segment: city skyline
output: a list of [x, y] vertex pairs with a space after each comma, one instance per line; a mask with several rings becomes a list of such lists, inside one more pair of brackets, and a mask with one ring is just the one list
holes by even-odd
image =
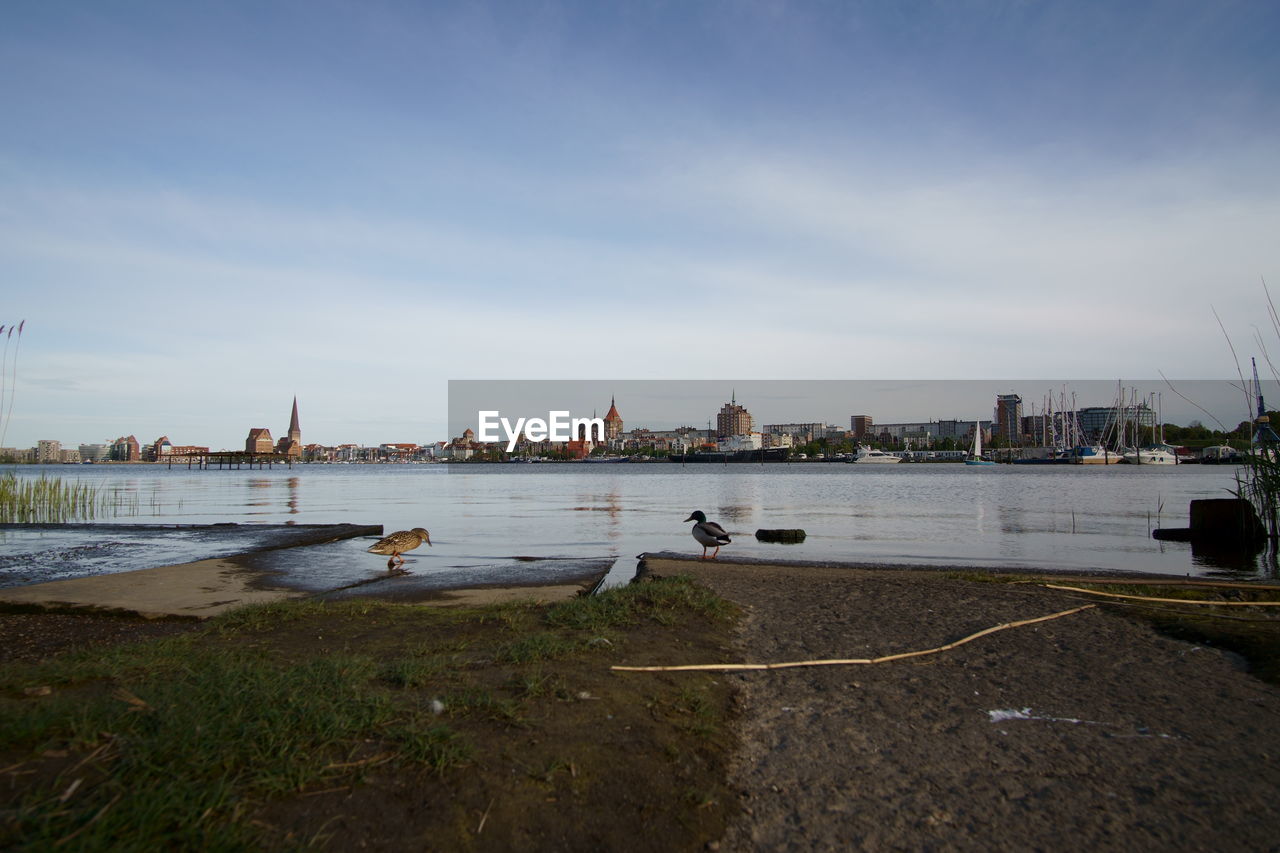
[[[298, 399], [292, 399], [286, 427], [272, 434], [271, 425], [246, 427], [239, 441], [224, 446], [183, 436], [182, 446], [200, 445], [213, 450], [241, 450], [261, 432], [277, 449], [273, 434], [294, 446], [377, 446], [408, 442], [424, 446], [451, 441], [477, 425], [467, 421], [468, 413], [503, 407], [521, 417], [541, 415], [556, 409], [580, 417], [600, 417], [626, 410], [625, 429], [668, 431], [682, 426], [717, 433], [725, 411], [734, 408], [746, 411], [756, 433], [772, 423], [817, 423], [848, 430], [854, 417], [869, 416], [874, 427], [943, 421], [993, 422], [1002, 397], [1019, 396], [1022, 416], [1041, 415], [1051, 392], [1054, 411], [1114, 407], [1117, 393], [1146, 406], [1159, 405], [1160, 423], [1186, 426], [1193, 422], [1228, 431], [1253, 416], [1255, 390], [1242, 391], [1238, 380], [1159, 380], [1129, 382], [1034, 380], [1023, 382], [967, 380], [874, 381], [870, 380], [630, 380], [479, 380], [450, 383], [448, 435], [387, 437], [368, 443], [313, 439], [297, 442], [301, 434]], [[70, 447], [99, 444], [109, 445], [138, 431], [126, 429], [119, 437], [85, 441], [46, 435], [31, 444], [30, 449], [51, 440]], [[989, 411], [970, 412], [972, 400], [981, 388], [992, 395]], [[1280, 381], [1262, 380], [1262, 393], [1280, 405]], [[861, 409], [840, 415], [834, 397], [864, 403]], [[610, 389], [607, 414], [591, 404], [601, 389]], [[136, 440], [144, 446], [173, 438], [169, 431]], [[713, 391], [729, 386], [729, 400], [711, 405]], [[1034, 398], [1016, 388], [1023, 385], [1045, 389]], [[622, 409], [617, 409], [618, 388], [624, 392]], [[638, 407], [629, 410], [627, 393]], [[7, 448], [28, 449], [10, 442]], [[823, 415], [812, 419], [813, 409]]]
[[1270, 42], [1280, 27], [1280, 6], [1264, 0], [1100, 2], [877, 2], [495, 3], [170, 3], [103, 4], [75, 1], [10, 7], [0, 34], [0, 224], [5, 324], [25, 321], [6, 445], [30, 446], [42, 438], [133, 434], [233, 447], [285, 397], [305, 401], [309, 433], [355, 444], [447, 433], [447, 381], [497, 377], [867, 379], [1233, 377], [1240, 362], [1280, 346], [1262, 281], [1280, 282], [1275, 234], [1280, 224], [1280, 58]]

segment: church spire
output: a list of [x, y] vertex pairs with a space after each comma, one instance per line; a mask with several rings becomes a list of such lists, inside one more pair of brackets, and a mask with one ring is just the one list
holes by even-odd
[[295, 442], [300, 441], [300, 428], [297, 401], [296, 395], [294, 396], [290, 422], [288, 430], [288, 437]]

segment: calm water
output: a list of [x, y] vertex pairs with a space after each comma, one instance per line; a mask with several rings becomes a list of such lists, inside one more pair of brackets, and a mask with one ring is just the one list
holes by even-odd
[[[1192, 554], [1189, 544], [1156, 542], [1149, 535], [1153, 527], [1186, 527], [1189, 500], [1229, 496], [1236, 469], [1224, 466], [1139, 467], [1011, 466], [974, 467], [938, 464], [876, 466], [814, 463], [782, 465], [571, 464], [521, 465], [305, 465], [271, 470], [201, 471], [155, 466], [91, 466], [45, 468], [46, 475], [101, 483], [123, 495], [131, 507], [123, 517], [96, 519], [128, 523], [363, 523], [384, 525], [387, 531], [420, 526], [430, 529], [434, 547], [418, 559], [421, 566], [459, 567], [505, 561], [524, 555], [543, 558], [624, 557], [665, 550], [701, 553], [682, 520], [698, 508], [736, 535], [727, 552], [758, 557], [1042, 569], [1117, 569], [1195, 575], [1221, 574], [1226, 570]], [[760, 528], [805, 528], [809, 537], [800, 545], [763, 545], [751, 535]], [[0, 532], [0, 557], [33, 550], [29, 536]], [[41, 469], [17, 467], [18, 476], [40, 476]], [[167, 562], [159, 548], [152, 562]], [[1258, 571], [1252, 563], [1235, 573]]]

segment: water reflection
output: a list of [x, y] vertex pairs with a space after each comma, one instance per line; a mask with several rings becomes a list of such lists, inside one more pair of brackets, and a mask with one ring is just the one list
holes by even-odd
[[[736, 534], [733, 549], [743, 556], [780, 556], [867, 562], [1072, 569], [1112, 569], [1199, 575], [1224, 572], [1278, 576], [1270, 555], [1193, 554], [1190, 544], [1162, 544], [1149, 537], [1151, 528], [1184, 519], [1190, 500], [1218, 496], [1234, 484], [1231, 468], [1185, 466], [1187, 470], [1152, 472], [1144, 466], [1106, 466], [1109, 470], [1080, 473], [1071, 466], [1003, 466], [977, 479], [955, 465], [882, 466], [886, 471], [839, 465], [704, 467], [653, 464], [618, 466], [438, 466], [296, 466], [292, 471], [185, 471], [143, 466], [86, 466], [75, 473], [122, 499], [115, 522], [143, 515], [170, 524], [272, 522], [381, 524], [389, 530], [426, 526], [441, 543], [431, 552], [433, 562], [497, 554], [578, 557], [691, 549], [687, 515], [698, 508]], [[749, 536], [757, 528], [804, 528], [808, 535], [803, 546], [768, 546]]]
[[1273, 578], [1277, 577], [1277, 555], [1274, 547], [1268, 548], [1262, 544], [1230, 546], [1204, 541], [1191, 541], [1192, 560], [1195, 565], [1218, 570], [1205, 573], [1235, 578], [1245, 575]]

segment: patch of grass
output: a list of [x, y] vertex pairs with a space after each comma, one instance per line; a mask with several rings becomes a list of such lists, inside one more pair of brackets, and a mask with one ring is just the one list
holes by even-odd
[[514, 674], [509, 683], [513, 691], [523, 699], [539, 698], [548, 695], [559, 695], [564, 692], [563, 679], [557, 675], [544, 672], [540, 666], [536, 668]]
[[573, 653], [581, 648], [581, 642], [557, 633], [541, 631], [535, 633], [527, 634], [500, 645], [495, 652], [495, 659], [500, 662], [518, 664], [554, 660]]
[[1006, 584], [1013, 583], [1024, 583], [1034, 579], [1027, 575], [992, 572], [964, 571], [952, 570], [939, 573], [942, 578], [978, 583]]
[[427, 657], [413, 656], [387, 661], [380, 667], [379, 675], [382, 680], [394, 687], [405, 688], [415, 688], [427, 686], [440, 680], [447, 666], [445, 662], [436, 657]]
[[631, 584], [607, 590], [599, 595], [582, 597], [553, 606], [547, 611], [546, 622], [552, 626], [595, 631], [632, 624], [647, 618], [668, 625], [678, 614], [691, 613], [722, 622], [735, 616], [733, 606], [693, 580], [691, 576], [682, 575], [671, 578]]
[[[1280, 687], [1280, 614], [1274, 613], [1274, 608], [1202, 607], [1179, 609], [1176, 603], [1149, 602], [1100, 598], [1096, 601], [1126, 616], [1146, 622], [1165, 635], [1184, 641], [1211, 646], [1233, 652], [1244, 658], [1255, 676]], [[1119, 594], [1154, 598], [1214, 602], [1255, 602], [1280, 600], [1280, 590], [1236, 585], [1230, 586], [1139, 583], [1076, 583], [1071, 585]]]
[[683, 687], [676, 696], [676, 707], [687, 715], [685, 726], [686, 730], [699, 737], [709, 737], [718, 733], [720, 717], [719, 711], [708, 695], [706, 684]]
[[477, 716], [510, 727], [522, 727], [526, 725], [522, 703], [512, 698], [498, 696], [488, 690], [475, 688], [447, 694], [443, 701], [444, 711], [452, 716]]
[[469, 762], [474, 752], [473, 746], [449, 727], [423, 715], [416, 715], [387, 729], [387, 738], [398, 746], [401, 759], [405, 762], [422, 764], [440, 773], [464, 765]]
[[[220, 617], [193, 634], [60, 655], [42, 664], [0, 666], [0, 762], [17, 782], [0, 788], [0, 846], [108, 849], [125, 839], [132, 848], [255, 849], [327, 840], [336, 849], [354, 845], [360, 836], [330, 821], [336, 810], [320, 805], [327, 791], [369, 790], [369, 826], [381, 828], [380, 785], [404, 791], [401, 802], [417, 802], [415, 767], [448, 786], [479, 777], [476, 815], [483, 813], [510, 771], [500, 756], [518, 753], [559, 796], [567, 779], [603, 800], [581, 805], [594, 815], [633, 795], [658, 804], [633, 811], [650, 815], [689, 808], [660, 776], [669, 752], [699, 756], [700, 785], [713, 790], [725, 745], [717, 738], [729, 703], [712, 699], [706, 688], [661, 684], [654, 695], [661, 713], [651, 714], [638, 696], [654, 687], [650, 680], [609, 678], [606, 665], [641, 628], [646, 648], [657, 654], [725, 641], [731, 609], [685, 578], [637, 585], [600, 609], [517, 606], [447, 610], [370, 602], [292, 601], [252, 607]], [[474, 832], [477, 816], [458, 824], [455, 812], [412, 811], [412, 820], [443, 822], [415, 837], [437, 837], [441, 846], [458, 846]], [[652, 767], [624, 779], [617, 773], [617, 743], [631, 743], [640, 730], [655, 739], [652, 750], [630, 753], [627, 766]], [[724, 812], [717, 806], [715, 815], [673, 820], [674, 831], [706, 841]], [[539, 793], [517, 820], [555, 821]], [[290, 815], [289, 831], [261, 819], [274, 811]], [[619, 830], [617, 845], [634, 836], [634, 830]], [[614, 639], [593, 645], [609, 625]], [[620, 741], [602, 743], [602, 725]]]

